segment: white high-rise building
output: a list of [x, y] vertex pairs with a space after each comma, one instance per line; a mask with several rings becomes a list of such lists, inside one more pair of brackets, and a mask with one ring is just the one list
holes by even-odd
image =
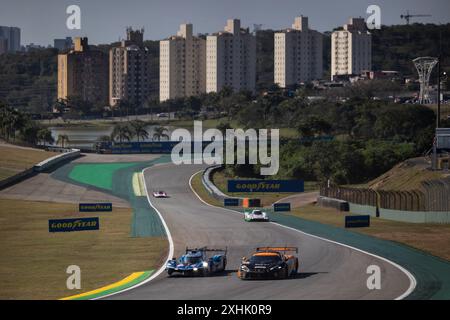
[[343, 30], [333, 31], [331, 39], [331, 79], [333, 80], [335, 76], [344, 75], [352, 75], [359, 74], [366, 70], [371, 70], [372, 58], [372, 52], [371, 35], [368, 31], [365, 22], [363, 18], [350, 18], [349, 23], [344, 25]]
[[289, 86], [322, 78], [323, 72], [323, 58], [322, 54], [323, 46], [323, 35], [317, 31], [309, 29], [308, 24], [308, 17], [301, 16], [296, 18], [291, 28], [275, 33], [274, 38], [274, 82], [284, 89]]
[[207, 36], [206, 53], [206, 92], [219, 92], [224, 86], [229, 87], [234, 91], [246, 90], [255, 91], [256, 73], [256, 41], [255, 36], [250, 33], [248, 29], [241, 29], [239, 19], [229, 19], [223, 31]]
[[192, 24], [182, 24], [176, 36], [172, 36], [168, 39], [160, 41], [160, 101], [171, 99], [198, 95], [206, 91], [206, 40], [202, 38], [193, 36], [193, 28]]

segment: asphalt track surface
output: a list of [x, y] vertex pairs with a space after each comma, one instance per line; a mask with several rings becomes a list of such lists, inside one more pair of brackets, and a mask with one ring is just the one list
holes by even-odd
[[[186, 246], [228, 247], [228, 263], [226, 272], [209, 277], [170, 277], [164, 272], [154, 279], [136, 288], [108, 297], [108, 299], [178, 299], [182, 300], [191, 299], [366, 299], [395, 299], [403, 295], [410, 286], [410, 281], [406, 274], [397, 267], [386, 261], [368, 254], [315, 237], [272, 223], [245, 223], [240, 213], [235, 213], [224, 209], [209, 206], [201, 202], [189, 187], [189, 178], [204, 167], [196, 165], [176, 166], [171, 163], [152, 167], [145, 171], [145, 180], [149, 194], [154, 190], [165, 190], [171, 198], [163, 199], [151, 198], [152, 205], [160, 212], [167, 224], [173, 239], [175, 256], [179, 257], [183, 253]], [[299, 274], [294, 278], [283, 280], [254, 280], [244, 281], [237, 278], [236, 272], [242, 257], [247, 256], [258, 246], [286, 246], [299, 247]], [[381, 290], [371, 290], [367, 289], [367, 268], [371, 265], [378, 265], [381, 270]]]

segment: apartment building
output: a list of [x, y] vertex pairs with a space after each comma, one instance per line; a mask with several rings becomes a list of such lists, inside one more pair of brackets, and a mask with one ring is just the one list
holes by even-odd
[[110, 106], [116, 106], [122, 102], [135, 107], [142, 107], [148, 99], [157, 98], [158, 82], [158, 78], [154, 76], [157, 72], [156, 67], [152, 60], [152, 57], [148, 49], [144, 46], [143, 39], [144, 30], [134, 30], [131, 28], [127, 28], [127, 40], [122, 40], [119, 47], [110, 48], [109, 59], [109, 100]]
[[71, 37], [67, 37], [64, 39], [54, 39], [54, 43], [53, 48], [60, 50], [58, 51], [63, 51], [71, 49], [73, 46], [73, 41]]
[[351, 75], [358, 75], [367, 70], [371, 70], [372, 52], [371, 34], [367, 30], [366, 24], [363, 18], [350, 18], [348, 23], [343, 26], [343, 30], [333, 31], [331, 39], [331, 79], [333, 80], [336, 76]]
[[323, 58], [322, 54], [323, 48], [323, 35], [317, 31], [309, 29], [308, 22], [308, 17], [301, 16], [295, 18], [293, 27], [274, 34], [274, 82], [283, 88], [304, 82], [321, 79], [323, 74]]
[[206, 92], [206, 39], [199, 37], [193, 37], [193, 24], [181, 24], [179, 30], [176, 35], [164, 40], [160, 41], [160, 84], [159, 89], [161, 102], [170, 99], [194, 96]]
[[82, 99], [102, 106], [106, 106], [108, 102], [108, 55], [98, 50], [91, 49], [88, 44], [88, 38], [75, 38], [74, 49], [67, 53], [62, 54], [58, 54], [58, 91], [57, 95], [58, 99], [65, 99], [76, 96]]
[[21, 29], [16, 27], [0, 26], [0, 54], [10, 52], [10, 53], [14, 53], [21, 50]]
[[244, 90], [255, 91], [256, 71], [256, 43], [255, 36], [249, 32], [249, 29], [243, 29], [240, 24], [240, 20], [236, 19], [229, 19], [223, 31], [207, 36], [206, 49], [206, 92], [218, 92], [225, 86], [229, 87], [236, 91]]

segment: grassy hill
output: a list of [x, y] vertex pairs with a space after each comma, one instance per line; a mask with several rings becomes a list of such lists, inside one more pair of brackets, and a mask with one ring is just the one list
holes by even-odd
[[429, 169], [430, 165], [429, 160], [424, 157], [409, 159], [395, 166], [390, 170], [367, 184], [367, 186], [376, 190], [410, 190], [419, 188], [422, 181], [442, 178], [450, 175], [450, 173], [441, 171], [432, 171]]

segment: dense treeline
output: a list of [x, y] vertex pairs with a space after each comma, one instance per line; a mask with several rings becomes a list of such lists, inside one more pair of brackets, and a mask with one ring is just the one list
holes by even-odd
[[21, 143], [33, 146], [39, 144], [47, 145], [48, 144], [52, 144], [54, 140], [49, 129], [40, 125], [35, 121], [34, 121], [26, 114], [13, 108], [7, 106], [0, 101], [0, 138], [1, 138], [8, 142], [17, 143]]
[[[403, 105], [363, 98], [354, 97], [345, 102], [326, 100], [310, 103], [300, 89], [294, 98], [287, 98], [280, 95], [268, 96], [245, 102], [245, 93], [230, 95], [226, 97], [227, 112], [229, 119], [233, 119], [234, 125], [247, 128], [295, 128], [297, 137], [285, 140], [280, 149], [280, 168], [278, 177], [323, 181], [330, 179], [337, 183], [360, 183], [378, 176], [405, 159], [424, 154], [431, 148], [434, 135], [435, 115], [431, 109], [420, 105]], [[251, 165], [227, 166], [226, 173], [231, 176], [250, 177], [258, 177], [259, 167]], [[223, 129], [230, 127], [232, 122], [223, 119], [219, 127]]]

